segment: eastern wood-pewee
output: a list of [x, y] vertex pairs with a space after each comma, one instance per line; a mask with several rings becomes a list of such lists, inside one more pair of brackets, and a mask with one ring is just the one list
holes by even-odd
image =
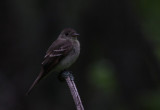
[[80, 53], [80, 44], [78, 40], [77, 41], [77, 36], [79, 36], [74, 29], [68, 28], [62, 31], [58, 37], [57, 40], [54, 41], [47, 51], [45, 57], [44, 56], [44, 61], [42, 63], [42, 68], [38, 76], [34, 82], [29, 89], [27, 93], [28, 95], [32, 89], [41, 79], [45, 77], [50, 73], [54, 72], [59, 73], [63, 72], [64, 70], [68, 68], [75, 62], [78, 57]]

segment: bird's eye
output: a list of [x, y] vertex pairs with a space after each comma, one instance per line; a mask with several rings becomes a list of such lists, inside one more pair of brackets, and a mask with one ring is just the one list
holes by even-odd
[[70, 33], [65, 33], [66, 36], [70, 35], [68, 34]]

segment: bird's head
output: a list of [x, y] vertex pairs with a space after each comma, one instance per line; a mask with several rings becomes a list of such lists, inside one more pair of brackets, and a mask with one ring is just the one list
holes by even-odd
[[65, 29], [60, 33], [59, 38], [62, 38], [69, 39], [67, 38], [72, 39], [78, 39], [76, 38], [80, 35], [73, 29], [71, 28], [67, 28]]

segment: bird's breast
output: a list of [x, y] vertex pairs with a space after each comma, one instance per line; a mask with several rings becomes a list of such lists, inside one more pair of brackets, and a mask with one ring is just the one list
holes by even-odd
[[65, 56], [57, 66], [56, 69], [57, 67], [57, 72], [59, 72], [70, 67], [77, 59], [80, 53], [80, 47], [79, 42], [76, 42], [76, 44], [73, 44], [73, 48], [66, 57]]

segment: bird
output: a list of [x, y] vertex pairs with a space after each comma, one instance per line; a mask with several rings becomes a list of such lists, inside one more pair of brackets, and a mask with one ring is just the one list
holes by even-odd
[[41, 82], [39, 81], [46, 77], [51, 73], [60, 73], [64, 71], [70, 67], [77, 59], [79, 57], [80, 51], [80, 43], [77, 37], [79, 37], [79, 35], [74, 29], [70, 28], [65, 28], [65, 29], [61, 31], [60, 35], [58, 37], [51, 45], [48, 49], [44, 58], [43, 63], [42, 61], [41, 66], [42, 64], [40, 72], [38, 76], [33, 83], [29, 89], [26, 94], [28, 95], [37, 83]]

